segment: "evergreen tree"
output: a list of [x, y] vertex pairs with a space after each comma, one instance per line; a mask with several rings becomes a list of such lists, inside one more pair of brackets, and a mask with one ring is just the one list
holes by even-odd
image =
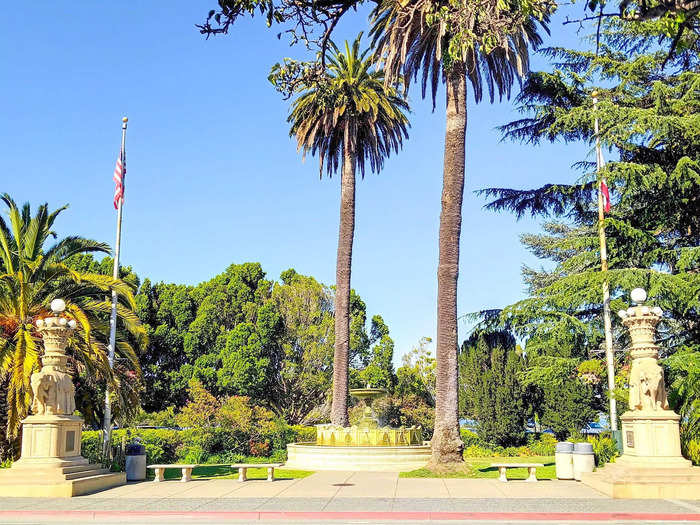
[[[700, 324], [696, 322], [700, 306], [700, 119], [700, 77], [697, 54], [689, 47], [681, 48], [669, 63], [667, 50], [653, 44], [648, 37], [659, 35], [655, 24], [622, 25], [610, 23], [604, 32], [599, 54], [552, 48], [547, 53], [557, 61], [554, 71], [531, 74], [517, 101], [526, 117], [503, 127], [506, 137], [532, 143], [584, 141], [592, 144], [595, 115], [601, 122], [600, 138], [611, 159], [603, 171], [613, 195], [613, 206], [604, 223], [608, 241], [611, 306], [613, 312], [628, 306], [627, 292], [639, 285], [647, 290], [650, 302], [667, 312], [659, 331], [663, 356], [682, 348], [699, 349]], [[491, 188], [483, 191], [495, 199], [487, 205], [490, 209], [512, 211], [518, 218], [526, 214], [551, 217], [542, 234], [522, 236], [523, 243], [539, 258], [555, 263], [547, 269], [524, 268], [524, 276], [531, 296], [488, 318], [509, 327], [527, 339], [527, 352], [535, 369], [531, 377], [543, 380], [555, 373], [569, 374], [566, 388], [578, 388], [575, 395], [591, 409], [603, 407], [595, 399], [602, 391], [586, 394], [585, 389], [608, 389], [603, 376], [590, 381], [593, 369], [584, 359], [599, 356], [603, 338], [600, 257], [598, 248], [596, 203], [597, 179], [590, 162], [579, 162], [584, 174], [575, 184], [549, 184], [534, 190]], [[614, 322], [614, 344], [619, 350], [629, 345], [628, 334]], [[554, 409], [561, 407], [555, 391], [544, 404]], [[596, 83], [599, 101], [597, 112], [592, 105], [592, 92]], [[618, 369], [619, 386], [624, 386], [625, 368]], [[557, 418], [564, 420], [570, 417], [562, 412]]]
[[462, 346], [460, 357], [460, 402], [462, 416], [476, 419], [478, 423], [477, 432], [484, 441], [504, 446], [521, 445], [525, 438], [525, 424], [528, 413], [527, 390], [521, 383], [519, 376], [524, 370], [523, 356], [516, 350], [515, 340], [512, 335], [506, 332], [485, 333], [475, 332]]

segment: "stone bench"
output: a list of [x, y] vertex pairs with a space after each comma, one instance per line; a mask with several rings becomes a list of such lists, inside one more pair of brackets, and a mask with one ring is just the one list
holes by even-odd
[[247, 481], [247, 468], [267, 468], [267, 481], [274, 481], [274, 469], [283, 465], [280, 463], [240, 463], [229, 465], [233, 468], [237, 468], [239, 476], [238, 477], [239, 482]]
[[165, 469], [174, 468], [181, 469], [182, 473], [181, 482], [187, 482], [191, 481], [191, 474], [193, 469], [199, 466], [198, 464], [156, 464], [154, 465], [148, 465], [147, 468], [154, 469], [155, 473], [155, 477], [154, 482], [160, 482], [164, 481], [164, 473]]
[[496, 467], [499, 471], [499, 481], [503, 482], [507, 482], [506, 471], [509, 468], [528, 468], [528, 472], [529, 476], [525, 481], [530, 482], [537, 482], [536, 473], [536, 468], [545, 466], [540, 463], [492, 463], [490, 467]]

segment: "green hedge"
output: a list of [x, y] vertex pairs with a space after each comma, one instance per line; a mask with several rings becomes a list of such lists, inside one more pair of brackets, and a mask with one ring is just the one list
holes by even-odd
[[516, 457], [539, 456], [550, 456], [555, 454], [556, 439], [551, 434], [532, 435], [529, 437], [527, 445], [516, 447], [503, 447], [484, 442], [477, 434], [464, 428], [459, 430], [465, 446], [464, 457]]
[[[145, 447], [148, 463], [174, 463], [178, 462], [197, 463], [236, 463], [250, 456], [271, 457], [277, 460], [283, 460], [286, 456], [286, 444], [293, 442], [315, 440], [315, 427], [285, 425], [266, 435], [259, 441], [252, 441], [247, 434], [234, 429], [214, 428], [199, 428], [179, 430], [171, 429], [144, 429], [136, 428], [115, 430], [112, 434], [112, 444], [118, 447], [126, 437], [126, 441], [138, 437]], [[99, 463], [101, 456], [101, 433], [97, 431], [85, 431], [82, 435], [82, 455], [94, 463]]]

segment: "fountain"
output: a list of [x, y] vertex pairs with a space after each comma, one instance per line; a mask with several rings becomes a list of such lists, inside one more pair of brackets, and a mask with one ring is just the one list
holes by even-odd
[[422, 440], [422, 430], [420, 426], [394, 428], [381, 426], [372, 409], [372, 402], [388, 392], [384, 389], [368, 387], [349, 390], [350, 395], [363, 405], [363, 413], [358, 423], [349, 427], [343, 427], [331, 424], [321, 424], [316, 426], [316, 442], [288, 444], [288, 459], [286, 467], [319, 470], [394, 471], [412, 470], [425, 466], [430, 459], [430, 444]]

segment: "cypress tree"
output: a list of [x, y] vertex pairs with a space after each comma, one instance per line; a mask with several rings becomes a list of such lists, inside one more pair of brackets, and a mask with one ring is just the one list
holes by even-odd
[[526, 397], [526, 390], [519, 378], [524, 369], [523, 357], [517, 352], [514, 337], [506, 332], [476, 333], [468, 340], [464, 342], [460, 356], [460, 392], [462, 413], [478, 421], [477, 432], [484, 441], [504, 446], [520, 445], [525, 440], [525, 425], [528, 412]]

